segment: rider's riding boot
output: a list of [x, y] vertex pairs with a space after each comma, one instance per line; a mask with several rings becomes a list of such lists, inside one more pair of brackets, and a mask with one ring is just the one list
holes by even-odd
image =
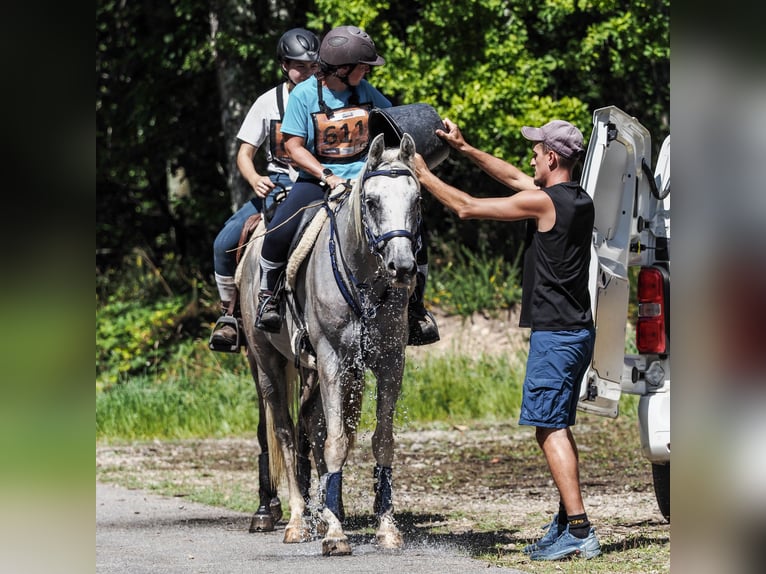
[[418, 272], [416, 276], [416, 287], [409, 301], [408, 310], [409, 335], [407, 344], [413, 346], [428, 345], [441, 340], [435, 319], [431, 313], [425, 309], [424, 302], [425, 283], [426, 279], [425, 274]]
[[272, 291], [266, 290], [261, 290], [258, 296], [259, 302], [257, 314], [256, 327], [262, 330], [273, 333], [279, 333], [281, 329], [282, 318], [279, 307], [279, 298]]
[[[237, 329], [229, 323], [224, 323], [221, 327], [213, 331], [210, 339], [211, 343], [218, 347], [223, 347], [236, 345], [237, 341]], [[221, 301], [222, 317], [233, 316], [228, 313], [230, 302], [226, 301]], [[233, 314], [236, 319], [239, 315], [239, 310], [237, 305]], [[216, 324], [220, 323], [220, 317], [219, 319]]]
[[266, 260], [262, 257], [260, 261], [261, 274], [260, 289], [258, 297], [258, 307], [256, 315], [256, 328], [273, 333], [279, 333], [281, 329], [282, 318], [280, 310], [280, 293], [276, 288], [280, 277], [284, 269], [284, 264], [276, 264]]
[[246, 342], [243, 329], [240, 321], [241, 315], [238, 303], [235, 297], [235, 302], [221, 301], [222, 314], [216, 321], [213, 332], [211, 334], [208, 344], [209, 349], [219, 352], [225, 352], [238, 353], [242, 347], [246, 346]]

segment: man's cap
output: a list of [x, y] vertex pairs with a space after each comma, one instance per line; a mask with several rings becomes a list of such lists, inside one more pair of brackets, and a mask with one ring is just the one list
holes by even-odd
[[554, 120], [539, 128], [526, 126], [521, 128], [522, 135], [528, 140], [535, 142], [541, 142], [560, 155], [569, 159], [576, 157], [584, 151], [583, 142], [583, 136], [580, 130], [570, 123], [562, 120]]

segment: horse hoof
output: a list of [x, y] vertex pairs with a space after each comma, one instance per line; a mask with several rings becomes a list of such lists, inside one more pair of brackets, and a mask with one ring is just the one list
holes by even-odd
[[270, 532], [275, 530], [275, 520], [271, 512], [266, 510], [262, 506], [253, 516], [250, 524], [249, 531], [250, 533], [259, 532]]
[[277, 497], [273, 497], [270, 502], [269, 509], [273, 519], [274, 524], [278, 523], [283, 517], [283, 513], [280, 499]]
[[287, 544], [298, 543], [306, 542], [311, 540], [311, 534], [307, 528], [286, 527], [283, 542]]
[[351, 547], [347, 539], [330, 538], [322, 540], [322, 553], [326, 556], [337, 556], [350, 555], [352, 554]]
[[394, 533], [385, 533], [376, 535], [376, 540], [379, 547], [385, 549], [401, 549], [404, 543], [402, 535], [398, 532]]

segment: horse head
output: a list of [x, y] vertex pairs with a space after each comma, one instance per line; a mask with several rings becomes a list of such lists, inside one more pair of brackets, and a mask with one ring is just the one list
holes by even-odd
[[415, 255], [421, 247], [418, 228], [420, 224], [420, 184], [414, 173], [413, 159], [416, 152], [414, 140], [405, 132], [398, 148], [385, 148], [383, 133], [376, 136], [371, 144], [366, 165], [360, 177], [359, 214], [369, 250], [378, 258], [379, 268], [394, 287], [410, 287], [417, 271]]

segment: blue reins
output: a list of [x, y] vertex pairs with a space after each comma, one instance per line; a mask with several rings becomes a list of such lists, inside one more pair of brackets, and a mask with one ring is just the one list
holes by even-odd
[[[341, 261], [354, 291], [358, 294], [358, 298], [354, 296], [345, 281], [338, 266], [336, 250], [337, 250], [336, 239], [338, 232], [334, 213], [327, 202], [324, 205], [330, 220], [330, 230], [329, 249], [333, 274], [339, 289], [345, 300], [349, 306], [359, 318], [368, 319], [374, 317], [376, 313], [376, 308], [365, 305], [364, 296], [364, 290], [368, 285], [359, 282], [347, 266], [341, 252]], [[410, 240], [416, 246], [415, 253], [420, 249], [420, 237], [405, 229], [393, 230], [376, 237], [370, 231], [365, 221], [364, 227], [371, 253], [379, 255], [380, 247], [394, 237], [404, 237]], [[362, 176], [360, 183], [362, 190], [365, 182], [369, 179], [376, 176], [397, 177], [403, 176], [414, 177], [412, 172], [408, 169], [390, 169], [365, 172]], [[363, 211], [363, 219], [365, 219], [366, 211], [364, 207], [364, 201], [360, 201], [360, 207]]]

